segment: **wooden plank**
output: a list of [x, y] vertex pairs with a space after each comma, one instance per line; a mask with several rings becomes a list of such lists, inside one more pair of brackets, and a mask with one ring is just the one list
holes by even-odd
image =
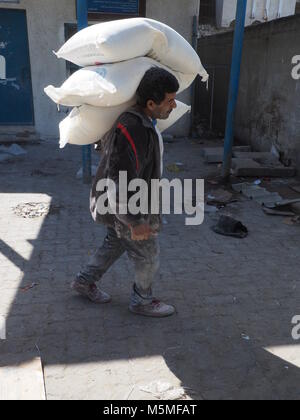
[[8, 366], [0, 367], [0, 400], [16, 400], [20, 401], [25, 400], [46, 400], [44, 378], [42, 366], [40, 358], [35, 358], [29, 361]]

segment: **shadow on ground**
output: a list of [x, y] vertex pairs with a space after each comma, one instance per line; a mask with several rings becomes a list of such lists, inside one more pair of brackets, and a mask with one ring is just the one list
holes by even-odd
[[[103, 288], [113, 295], [113, 303], [102, 306], [95, 306], [69, 292], [69, 284], [74, 275], [95, 247], [101, 244], [105, 234], [105, 230], [93, 224], [88, 211], [88, 188], [74, 179], [81, 152], [70, 147], [60, 155], [55, 146], [46, 144], [29, 148], [29, 161], [0, 167], [2, 194], [48, 194], [54, 204], [61, 206], [60, 212], [45, 218], [37, 237], [31, 241], [34, 248], [29, 260], [25, 259], [1, 238], [0, 249], [4, 256], [24, 273], [8, 312], [7, 321], [7, 340], [0, 342], [1, 366], [13, 357], [21, 361], [41, 354], [45, 370], [46, 385], [52, 398], [89, 398], [88, 392], [96, 387], [100, 399], [106, 395], [102, 388], [105, 381], [126, 388], [160, 379], [160, 372], [150, 359], [161, 355], [171, 373], [177, 377], [189, 396], [196, 399], [299, 399], [300, 370], [292, 360], [287, 361], [270, 353], [266, 348], [296, 345], [291, 336], [291, 318], [299, 312], [298, 279], [300, 261], [294, 257], [300, 243], [299, 234], [293, 228], [271, 229], [275, 219], [268, 219], [253, 206], [243, 210], [252, 235], [243, 242], [233, 239], [216, 238], [210, 230], [210, 220], [198, 228], [186, 228], [178, 218], [170, 217], [161, 237], [162, 253], [162, 269], [157, 291], [160, 297], [176, 305], [178, 313], [172, 318], [161, 320], [142, 318], [130, 314], [127, 309], [132, 275], [127, 259], [123, 258], [104, 278]], [[69, 378], [64, 373], [69, 365], [94, 366], [99, 363], [99, 370], [89, 388], [80, 387], [80, 373]], [[108, 363], [121, 361], [131, 361], [114, 381], [110, 376]], [[20, 241], [25, 240], [21, 227], [34, 222], [11, 215], [6, 216], [20, 224]], [[52, 366], [62, 366], [61, 376], [47, 377], [47, 371]], [[183, 157], [180, 143], [169, 151], [169, 158]], [[197, 161], [201, 158], [194, 155], [196, 172], [203, 176], [207, 168], [197, 168]], [[37, 169], [46, 171], [48, 175], [31, 175]], [[21, 290], [34, 283], [38, 284], [29, 290]], [[78, 393], [70, 391], [73, 384]], [[16, 280], [12, 280], [12, 288], [16, 286]], [[6, 224], [1, 213], [1, 223]]]

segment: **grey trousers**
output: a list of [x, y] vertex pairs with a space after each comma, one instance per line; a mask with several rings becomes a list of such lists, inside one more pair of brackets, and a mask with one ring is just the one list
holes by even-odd
[[101, 280], [106, 271], [126, 252], [129, 258], [133, 263], [135, 271], [135, 279], [131, 299], [131, 304], [147, 304], [153, 300], [152, 288], [155, 277], [159, 269], [159, 244], [157, 238], [152, 238], [147, 241], [133, 241], [127, 237], [119, 237], [114, 228], [108, 228], [107, 235], [102, 246], [96, 252], [85, 267], [77, 275], [78, 280], [91, 284]]

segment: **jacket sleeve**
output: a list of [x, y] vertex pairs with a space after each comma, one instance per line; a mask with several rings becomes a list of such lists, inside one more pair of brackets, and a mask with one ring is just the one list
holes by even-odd
[[[128, 184], [134, 179], [139, 178], [140, 173], [143, 171], [143, 160], [139, 152], [140, 148], [140, 143], [144, 142], [145, 145], [147, 141], [145, 130], [136, 125], [127, 125], [119, 123], [117, 127], [113, 147], [110, 158], [108, 173], [108, 178], [115, 182], [116, 190], [116, 195], [114, 196], [109, 195], [110, 205], [115, 204], [116, 212], [116, 216], [119, 221], [128, 226], [134, 226], [145, 223], [145, 218], [141, 213], [137, 214], [130, 214], [128, 207], [128, 202], [131, 196], [135, 194], [134, 192], [128, 192]], [[125, 183], [125, 177], [122, 178], [122, 185], [126, 187], [127, 200], [119, 194], [120, 190], [120, 172], [126, 172], [127, 176], [127, 182]], [[127, 214], [120, 214], [122, 209], [127, 209]]]

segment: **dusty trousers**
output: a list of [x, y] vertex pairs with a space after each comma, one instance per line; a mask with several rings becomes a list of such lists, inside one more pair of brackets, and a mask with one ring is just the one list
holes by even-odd
[[131, 304], [147, 304], [153, 300], [152, 288], [155, 277], [159, 269], [159, 246], [158, 239], [154, 237], [146, 241], [132, 241], [129, 235], [120, 237], [114, 228], [108, 228], [107, 236], [104, 240], [103, 245], [97, 250], [88, 263], [77, 275], [77, 280], [91, 284], [100, 281], [102, 277], [111, 266], [126, 252], [130, 260], [133, 262], [135, 273], [133, 289], [131, 297]]

